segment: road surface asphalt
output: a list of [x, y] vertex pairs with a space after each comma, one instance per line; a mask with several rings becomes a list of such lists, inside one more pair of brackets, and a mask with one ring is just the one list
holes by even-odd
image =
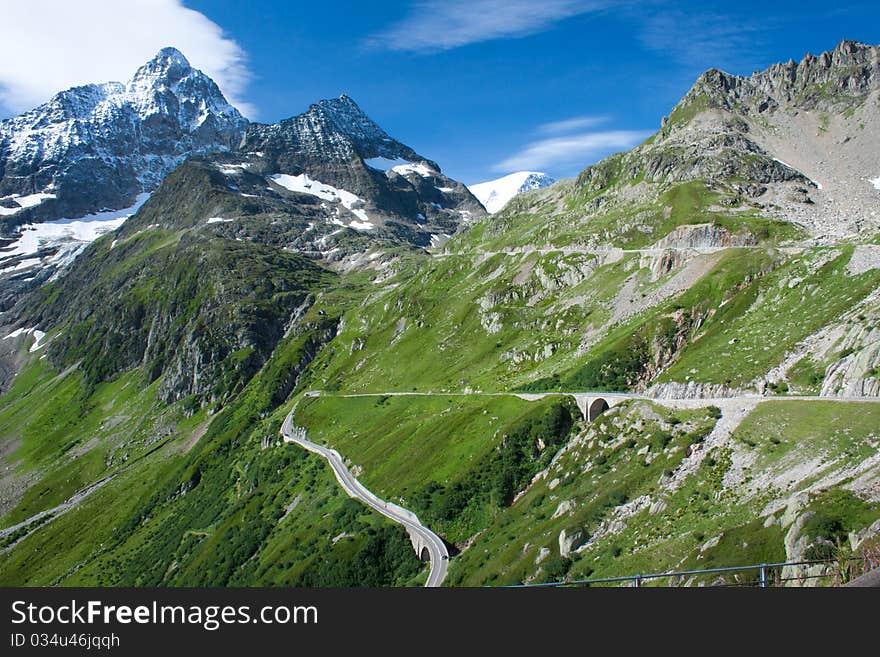
[[445, 544], [441, 538], [420, 523], [414, 513], [380, 499], [366, 488], [355, 478], [344, 464], [343, 459], [337, 451], [317, 444], [295, 435], [293, 431], [293, 418], [294, 408], [285, 419], [281, 431], [284, 441], [294, 443], [309, 451], [323, 456], [329, 463], [339, 484], [349, 496], [362, 502], [393, 521], [404, 526], [410, 534], [419, 536], [429, 552], [430, 571], [425, 587], [439, 587], [446, 578], [449, 554]]

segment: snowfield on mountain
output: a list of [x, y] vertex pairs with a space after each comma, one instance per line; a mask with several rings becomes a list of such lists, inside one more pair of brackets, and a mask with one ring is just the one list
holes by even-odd
[[525, 192], [551, 186], [555, 181], [544, 173], [523, 171], [507, 175], [499, 179], [469, 186], [469, 190], [477, 197], [491, 215], [498, 212], [514, 197]]

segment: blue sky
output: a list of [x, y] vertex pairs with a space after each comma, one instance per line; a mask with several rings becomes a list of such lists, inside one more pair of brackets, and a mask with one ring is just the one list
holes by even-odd
[[[843, 38], [880, 43], [877, 1], [848, 2], [841, 8], [826, 0], [801, 2], [613, 0], [448, 0], [304, 2], [297, 0], [140, 0], [140, 4], [163, 6], [163, 19], [150, 26], [147, 20], [119, 13], [120, 38], [131, 43], [144, 36], [144, 51], [162, 40], [181, 48], [196, 66], [215, 76], [229, 96], [244, 106], [250, 118], [270, 123], [304, 111], [313, 101], [346, 93], [392, 135], [440, 164], [448, 175], [470, 184], [522, 169], [544, 170], [557, 177], [574, 175], [585, 166], [616, 150], [623, 150], [652, 132], [702, 71], [712, 66], [743, 75], [775, 63], [832, 48]], [[79, 0], [78, 13], [99, 12], [106, 26], [109, 12], [131, 12], [131, 5], [103, 0]], [[195, 23], [182, 36], [170, 30], [178, 14]], [[92, 81], [128, 77], [113, 70], [94, 70]], [[92, 73], [85, 64], [75, 64], [82, 76]], [[10, 93], [5, 114], [19, 101]], [[0, 93], [5, 83], [0, 69]]]

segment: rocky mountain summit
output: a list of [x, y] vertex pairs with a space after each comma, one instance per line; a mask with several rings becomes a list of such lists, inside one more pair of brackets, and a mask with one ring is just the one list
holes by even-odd
[[[876, 154], [880, 151], [880, 47], [843, 40], [834, 50], [815, 56], [808, 54], [798, 63], [776, 64], [749, 77], [738, 77], [716, 70], [705, 72], [664, 123], [659, 142], [664, 145], [699, 144], [722, 144], [728, 149], [724, 157], [713, 161], [732, 165], [720, 172], [730, 178], [737, 171], [754, 184], [742, 191], [755, 202], [804, 228], [812, 237], [827, 242], [880, 229], [880, 195], [873, 179], [880, 175]], [[696, 162], [692, 154], [685, 162]]]
[[[310, 282], [323, 281], [327, 271], [389, 267], [396, 251], [422, 254], [485, 214], [481, 205], [463, 185], [444, 176], [438, 164], [390, 137], [346, 95], [314, 104], [304, 113], [273, 125], [251, 124], [240, 144], [218, 141], [216, 132], [202, 133], [210, 117], [221, 113], [211, 98], [214, 84], [190, 68], [181, 54], [167, 49], [141, 69], [125, 90], [127, 107], [146, 118], [140, 132], [146, 151], [168, 151], [181, 125], [192, 145], [185, 161], [170, 172], [147, 170], [163, 179], [131, 218], [111, 221], [114, 232], [86, 248], [84, 244], [62, 262], [48, 251], [25, 255], [21, 244], [59, 222], [29, 225], [11, 249], [16, 255], [0, 261], [8, 282], [0, 298], [0, 308], [23, 322], [58, 327], [74, 316], [75, 329], [62, 333], [46, 357], [54, 364], [80, 362], [89, 381], [95, 383], [149, 363], [150, 379], [162, 378], [159, 393], [168, 403], [188, 397], [197, 405], [227, 398], [232, 380], [246, 381], [263, 365], [295, 320], [309, 305]], [[206, 111], [197, 115], [180, 97], [194, 98], [207, 93], [196, 105]], [[185, 156], [182, 151], [161, 161], [170, 164]], [[151, 95], [146, 89], [168, 89], [168, 94]], [[236, 284], [224, 281], [235, 270]], [[37, 288], [27, 299], [21, 293]]]
[[412, 162], [424, 161], [435, 170], [440, 170], [436, 164], [417, 154], [409, 147], [390, 137], [384, 130], [365, 114], [353, 99], [343, 93], [339, 98], [323, 100], [313, 105], [304, 113], [272, 125], [252, 124], [247, 131], [242, 148], [246, 152], [262, 151], [279, 168], [294, 166], [323, 165], [332, 162], [348, 162], [357, 156], [366, 159], [375, 158], [400, 159]]
[[189, 65], [181, 52], [168, 47], [139, 69], [127, 84], [88, 85], [60, 93], [46, 105], [0, 124], [0, 216], [10, 235], [0, 241], [0, 309], [10, 309], [23, 293], [59, 275], [95, 237], [118, 228], [187, 157], [196, 158], [174, 182], [175, 200], [151, 204], [146, 221], [132, 220], [125, 230], [130, 234], [151, 224], [177, 229], [199, 222], [213, 233], [277, 246], [333, 262], [363, 254], [374, 241], [429, 247], [441, 243], [465, 224], [480, 218], [485, 210], [463, 185], [443, 175], [438, 164], [389, 136], [346, 95], [317, 103], [304, 113], [272, 125], [250, 124], [224, 98], [214, 81]]
[[[614, 155], [585, 169], [573, 184], [558, 185], [540, 194], [538, 199], [510, 204], [519, 209], [540, 207], [561, 219], [552, 228], [590, 245], [603, 242], [624, 243], [662, 237], [670, 221], [702, 222], [709, 216], [725, 215], [728, 224], [741, 226], [742, 231], [756, 214], [788, 226], [814, 244], [832, 244], [844, 239], [861, 239], [880, 231], [880, 164], [876, 158], [880, 148], [880, 48], [844, 40], [835, 50], [816, 56], [808, 55], [799, 63], [778, 64], [746, 78], [713, 69], [701, 75], [686, 95], [663, 120], [661, 130], [631, 151]], [[687, 195], [674, 191], [684, 185], [690, 185]], [[754, 234], [754, 224], [746, 229]]]
[[165, 48], [139, 69], [127, 83], [113, 82], [87, 85], [63, 91], [40, 107], [0, 123], [0, 217], [5, 232], [23, 223], [79, 217], [101, 211], [123, 209], [133, 205], [138, 195], [155, 189], [167, 173], [191, 154], [237, 148], [248, 122], [225, 98], [215, 83], [202, 72], [191, 67], [186, 58], [174, 48]]
[[364, 251], [375, 240], [426, 247], [442, 243], [462, 227], [484, 216], [485, 210], [464, 185], [445, 176], [438, 164], [389, 136], [347, 95], [318, 102], [302, 114], [271, 125], [251, 124], [237, 152], [216, 154], [203, 160], [224, 178], [226, 189], [236, 194], [239, 211], [226, 206], [227, 230], [238, 229], [238, 238], [256, 228], [266, 240], [265, 224], [248, 226], [247, 217], [268, 211], [284, 214], [285, 220], [274, 225], [297, 228], [275, 243], [334, 262]]
[[680, 105], [687, 106], [699, 99], [705, 101], [708, 106], [745, 113], [761, 114], [787, 108], [834, 111], [859, 103], [870, 93], [880, 88], [880, 47], [844, 40], [832, 51], [824, 52], [817, 56], [807, 53], [801, 61], [774, 64], [764, 71], [758, 72], [749, 77], [735, 76], [716, 69], [709, 70], [700, 77]]

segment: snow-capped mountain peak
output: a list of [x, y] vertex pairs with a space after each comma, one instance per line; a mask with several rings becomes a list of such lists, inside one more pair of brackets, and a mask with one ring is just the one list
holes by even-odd
[[160, 80], [173, 84], [192, 72], [192, 68], [187, 58], [178, 50], [172, 47], [167, 47], [160, 50], [155, 57], [140, 67], [133, 76], [129, 86], [136, 85], [145, 80], [151, 85], [155, 85]]
[[[156, 114], [169, 116], [175, 113], [178, 124], [187, 132], [194, 133], [212, 116], [241, 126], [242, 132], [246, 123], [237, 110], [228, 103], [214, 81], [202, 72], [192, 67], [186, 57], [172, 46], [162, 49], [155, 57], [140, 68], [126, 85], [125, 94], [118, 100], [134, 107], [142, 120]], [[230, 142], [229, 146], [238, 145]]]
[[[86, 85], [61, 92], [44, 104], [24, 114], [0, 122], [0, 201], [6, 199], [5, 230], [23, 222], [82, 217], [92, 213], [129, 207], [139, 194], [153, 190], [166, 174], [190, 154], [230, 149], [238, 145], [248, 121], [227, 102], [217, 85], [201, 71], [192, 68], [186, 57], [175, 48], [164, 48], [152, 59], [141, 67], [127, 83], [114, 82]], [[43, 202], [29, 206], [16, 205], [15, 198], [39, 195]]]
[[541, 172], [522, 171], [513, 173], [498, 179], [469, 186], [469, 190], [483, 205], [490, 214], [497, 213], [513, 198], [519, 194], [536, 189], [548, 187], [556, 181], [546, 174]]

